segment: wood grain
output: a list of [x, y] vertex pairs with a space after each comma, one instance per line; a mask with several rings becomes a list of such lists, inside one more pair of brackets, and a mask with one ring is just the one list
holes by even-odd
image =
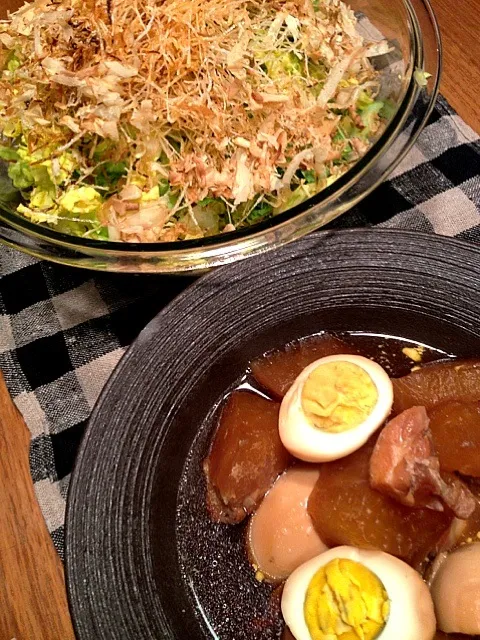
[[0, 373], [0, 640], [73, 640], [74, 636], [68, 611], [61, 561], [55, 551], [35, 497], [29, 469], [29, 451], [30, 435], [22, 417], [11, 401], [3, 379]]
[[[61, 563], [56, 555], [35, 498], [28, 467], [29, 434], [23, 421], [11, 402], [0, 375], [0, 640], [69, 640], [74, 638], [67, 608]], [[432, 0], [442, 31], [444, 47], [444, 70], [441, 91], [468, 124], [480, 133], [480, 107], [478, 97], [480, 82], [480, 41], [477, 36], [480, 31], [480, 16], [478, 0]], [[0, 16], [22, 4], [17, 0], [0, 0]]]
[[479, 0], [431, 0], [440, 25], [444, 49], [443, 54], [444, 67], [441, 87], [441, 91], [460, 115], [474, 129], [480, 133], [480, 101], [479, 97], [480, 75], [480, 6]]

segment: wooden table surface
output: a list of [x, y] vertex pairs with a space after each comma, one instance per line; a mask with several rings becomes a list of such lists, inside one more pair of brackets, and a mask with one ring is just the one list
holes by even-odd
[[[35, 498], [28, 468], [28, 453], [29, 439], [26, 426], [10, 401], [3, 382], [0, 377], [0, 640], [72, 640], [74, 636], [68, 613], [61, 564], [55, 553]], [[480, 108], [478, 98], [480, 83], [480, 21], [478, 0], [432, 0], [442, 30], [444, 49], [444, 70], [441, 91], [469, 125], [480, 132]], [[0, 0], [0, 13], [19, 5], [18, 0]]]

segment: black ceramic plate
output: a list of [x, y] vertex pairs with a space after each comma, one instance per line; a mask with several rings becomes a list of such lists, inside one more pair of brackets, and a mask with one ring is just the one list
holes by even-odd
[[[257, 613], [263, 615], [268, 604], [268, 588], [255, 582], [244, 560], [241, 528], [215, 527], [205, 518], [202, 480], [199, 465], [210, 435], [201, 426], [227, 389], [233, 385], [253, 357], [296, 338], [327, 330], [354, 330], [393, 335], [422, 342], [459, 356], [480, 355], [480, 248], [453, 240], [399, 231], [358, 230], [318, 233], [283, 249], [214, 272], [196, 282], [164, 310], [143, 331], [114, 372], [93, 413], [72, 478], [67, 511], [66, 548], [67, 581], [71, 609], [78, 640], [114, 639], [247, 640], [278, 638], [278, 628], [254, 631], [247, 624]], [[186, 462], [191, 473], [180, 483]]]

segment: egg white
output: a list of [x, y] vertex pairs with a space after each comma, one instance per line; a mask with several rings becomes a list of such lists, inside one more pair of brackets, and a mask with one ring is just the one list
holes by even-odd
[[[319, 359], [305, 368], [295, 380], [282, 401], [279, 416], [279, 434], [284, 446], [294, 456], [307, 462], [323, 462], [339, 459], [353, 452], [362, 446], [375, 431], [381, 426], [388, 416], [391, 410], [393, 402], [393, 388], [391, 380], [385, 370], [378, 364], [362, 356], [348, 355], [334, 355]], [[365, 421], [356, 427], [340, 433], [330, 433], [315, 427], [305, 414], [302, 407], [302, 393], [303, 387], [310, 373], [319, 366], [331, 362], [349, 362], [362, 368], [370, 377], [376, 387], [378, 395], [377, 403]]]
[[444, 559], [433, 578], [431, 586], [431, 591], [438, 622], [438, 628], [448, 633], [458, 633], [475, 636], [480, 632], [480, 577], [478, 569], [480, 562], [480, 541], [461, 546], [451, 553]]
[[282, 595], [281, 610], [286, 623], [296, 640], [312, 640], [304, 616], [304, 603], [308, 585], [319, 568], [336, 558], [349, 559], [360, 563], [372, 571], [383, 584], [390, 600], [390, 611], [385, 627], [376, 640], [433, 640], [436, 629], [436, 623], [432, 599], [427, 585], [415, 570], [399, 559], [384, 552], [363, 550], [347, 546], [340, 546], [329, 550], [305, 563], [295, 570], [286, 581]]

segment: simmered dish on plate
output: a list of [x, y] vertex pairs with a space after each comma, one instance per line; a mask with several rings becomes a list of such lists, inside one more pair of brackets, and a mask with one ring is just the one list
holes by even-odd
[[255, 637], [260, 627], [265, 637], [303, 640], [427, 640], [480, 635], [480, 579], [477, 572], [480, 559], [480, 360], [458, 360], [429, 348], [406, 341], [369, 336], [319, 334], [254, 360], [237, 388], [228, 393], [216, 414], [213, 434], [203, 466], [208, 514], [217, 533], [228, 528], [244, 541], [244, 556], [255, 579], [244, 578], [251, 593], [263, 590], [269, 607], [250, 610], [251, 624], [242, 617], [237, 637]]
[[380, 75], [371, 62], [390, 50], [386, 41], [368, 41], [357, 31], [357, 17], [341, 0], [268, 1], [172, 0], [149, 2], [142, 0], [36, 0], [0, 23], [0, 158], [8, 164], [8, 176], [24, 198], [17, 211], [30, 220], [70, 234], [89, 238], [133, 242], [171, 241], [200, 238], [245, 227], [293, 207], [335, 181], [366, 153], [392, 114], [393, 106], [385, 92], [380, 97]]

